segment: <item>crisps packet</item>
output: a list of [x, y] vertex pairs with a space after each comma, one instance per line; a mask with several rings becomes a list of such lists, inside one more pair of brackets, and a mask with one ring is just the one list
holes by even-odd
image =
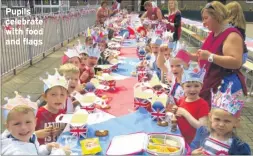
[[81, 141], [80, 141], [82, 153], [84, 155], [94, 155], [102, 151], [102, 149], [100, 145], [99, 140], [98, 138], [88, 138], [90, 139], [85, 139]]

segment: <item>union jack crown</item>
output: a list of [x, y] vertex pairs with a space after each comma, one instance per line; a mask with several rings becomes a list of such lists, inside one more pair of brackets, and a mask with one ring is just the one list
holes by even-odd
[[244, 103], [243, 101], [238, 99], [238, 96], [243, 92], [239, 92], [234, 94], [231, 93], [231, 89], [233, 84], [232, 82], [229, 82], [228, 86], [225, 92], [224, 93], [219, 90], [215, 95], [213, 92], [213, 90], [211, 90], [212, 95], [212, 99], [211, 104], [212, 102], [212, 108], [217, 108], [222, 109], [230, 113], [234, 116], [238, 116], [240, 113], [244, 105]]
[[96, 45], [95, 47], [91, 47], [87, 48], [87, 53], [89, 57], [94, 57], [99, 58], [100, 56], [100, 51], [98, 47]]
[[184, 69], [183, 76], [182, 74], [182, 79], [181, 83], [184, 83], [194, 81], [198, 82], [203, 83], [204, 78], [206, 71], [204, 67], [202, 68], [201, 68], [198, 66], [194, 67], [189, 67], [189, 69]]

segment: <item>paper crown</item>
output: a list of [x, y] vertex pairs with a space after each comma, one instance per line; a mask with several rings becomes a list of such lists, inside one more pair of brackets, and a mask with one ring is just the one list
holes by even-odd
[[94, 57], [99, 58], [100, 56], [100, 51], [98, 47], [99, 46], [94, 46], [96, 47], [88, 47], [87, 49], [87, 53], [89, 57]]
[[217, 108], [222, 109], [230, 113], [235, 116], [237, 116], [239, 115], [241, 110], [244, 105], [244, 103], [243, 101], [238, 99], [238, 97], [241, 93], [242, 92], [235, 94], [232, 95], [231, 90], [233, 83], [231, 82], [229, 82], [228, 86], [225, 92], [221, 92], [219, 89], [218, 91], [215, 95], [213, 92], [213, 90], [211, 90], [212, 96], [212, 108]]
[[42, 80], [44, 82], [45, 86], [44, 91], [45, 91], [53, 87], [57, 86], [61, 86], [67, 89], [68, 89], [68, 82], [65, 78], [65, 77], [60, 75], [56, 67], [55, 69], [55, 74], [53, 75], [49, 75], [49, 73], [47, 73], [48, 77], [47, 79], [40, 78], [40, 80]]
[[80, 40], [78, 40], [78, 44], [79, 45], [75, 46], [75, 48], [78, 54], [87, 53], [84, 45], [81, 44]]
[[161, 38], [157, 37], [155, 37], [151, 40], [151, 44], [156, 44], [160, 46], [163, 42]]
[[170, 43], [168, 42], [172, 41], [173, 37], [173, 33], [166, 31], [164, 31], [162, 35], [163, 42]]
[[7, 97], [6, 97], [3, 99], [7, 101], [7, 104], [6, 104], [1, 107], [7, 110], [11, 110], [15, 107], [21, 105], [25, 105], [30, 107], [34, 109], [35, 110], [37, 110], [38, 109], [38, 105], [39, 101], [35, 102], [33, 102], [30, 100], [30, 96], [28, 96], [25, 98], [20, 95], [17, 91], [13, 92], [15, 93], [15, 97], [11, 99], [10, 99]]
[[197, 64], [196, 67], [194, 67], [191, 65], [188, 69], [184, 69], [184, 71], [182, 77], [181, 83], [185, 83], [187, 82], [194, 81], [198, 82], [203, 83], [203, 82], [205, 75], [206, 71], [204, 67], [202, 68], [200, 68]]
[[69, 58], [78, 57], [80, 57], [78, 52], [77, 49], [72, 49], [68, 48], [66, 52], [63, 53]]

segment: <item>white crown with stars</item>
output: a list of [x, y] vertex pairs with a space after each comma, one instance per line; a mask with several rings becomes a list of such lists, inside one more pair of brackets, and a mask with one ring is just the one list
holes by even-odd
[[39, 109], [38, 108], [39, 99], [37, 102], [33, 102], [30, 100], [30, 96], [28, 96], [25, 98], [20, 95], [17, 91], [13, 92], [15, 93], [15, 97], [11, 99], [10, 99], [7, 97], [4, 98], [5, 101], [7, 101], [7, 104], [6, 104], [1, 107], [7, 110], [11, 110], [15, 107], [21, 105], [25, 105], [30, 107], [34, 109], [35, 110]]
[[98, 47], [98, 46], [93, 47], [93, 46], [87, 48], [87, 53], [89, 57], [94, 57], [99, 58], [100, 56], [100, 51]]
[[46, 88], [45, 92], [48, 88], [49, 89], [56, 86], [61, 86], [67, 89], [68, 89], [68, 82], [65, 78], [65, 77], [60, 75], [56, 67], [55, 69], [55, 74], [53, 75], [49, 75], [49, 73], [47, 73], [48, 77], [47, 79], [40, 78], [40, 81], [41, 79], [44, 83]]
[[188, 69], [184, 69], [184, 72], [183, 73], [181, 82], [182, 84], [188, 82], [194, 81], [198, 82], [203, 83], [203, 82], [205, 75], [206, 71], [205, 67], [201, 68], [197, 65], [194, 67], [193, 68], [191, 64], [190, 67]]
[[242, 94], [242, 92], [240, 91], [237, 93], [233, 94], [232, 95], [231, 90], [233, 83], [231, 82], [229, 82], [228, 86], [225, 92], [221, 92], [220, 89], [215, 95], [211, 89], [212, 97], [212, 102], [211, 100], [212, 105], [212, 108], [217, 108], [222, 109], [230, 113], [235, 116], [239, 115], [244, 105], [244, 103], [243, 101], [238, 99], [238, 96]]

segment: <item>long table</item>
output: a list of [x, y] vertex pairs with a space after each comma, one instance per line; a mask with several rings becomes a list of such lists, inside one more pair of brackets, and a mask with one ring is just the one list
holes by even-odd
[[[88, 129], [87, 138], [95, 138], [95, 130], [108, 130], [110, 134], [106, 137], [100, 137], [99, 140], [102, 148], [102, 152], [97, 154], [105, 155], [108, 147], [113, 137], [115, 136], [133, 133], [139, 132], [152, 133], [171, 133], [168, 127], [162, 127], [158, 126], [156, 122], [152, 120], [149, 112], [144, 109], [140, 109], [134, 112], [134, 106], [133, 102], [134, 100], [133, 87], [136, 82], [137, 84], [137, 78], [131, 76], [131, 72], [135, 69], [136, 65], [139, 61], [136, 55], [136, 47], [130, 46], [121, 49], [121, 58], [124, 58], [124, 63], [120, 65], [118, 70], [115, 74], [123, 75], [125, 78], [116, 81], [116, 90], [110, 93], [106, 93], [107, 96], [112, 98], [109, 104], [111, 107], [110, 109], [105, 111], [105, 114], [108, 113], [116, 117], [114, 118], [110, 118], [109, 120], [101, 122], [97, 122], [96, 124], [89, 124]], [[81, 154], [80, 140], [77, 139], [70, 134], [69, 131], [66, 131], [58, 138], [58, 142], [62, 145], [70, 145], [72, 152], [79, 155]], [[172, 134], [180, 134], [179, 130]], [[144, 152], [143, 155], [148, 154]]]

